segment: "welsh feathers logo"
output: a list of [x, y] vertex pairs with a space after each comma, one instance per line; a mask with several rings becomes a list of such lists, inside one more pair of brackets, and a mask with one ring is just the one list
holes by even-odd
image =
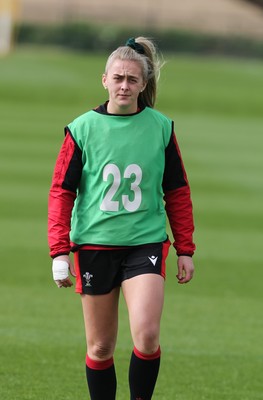
[[86, 281], [85, 287], [86, 285], [86, 287], [90, 287], [92, 286], [91, 283], [91, 278], [93, 278], [93, 275], [88, 272], [86, 272], [83, 276]]

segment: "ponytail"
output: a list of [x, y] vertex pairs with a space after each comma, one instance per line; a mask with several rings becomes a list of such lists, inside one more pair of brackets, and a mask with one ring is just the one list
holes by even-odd
[[144, 37], [136, 37], [135, 42], [142, 46], [144, 50], [144, 55], [147, 61], [147, 74], [145, 74], [146, 78], [147, 84], [144, 91], [139, 95], [139, 100], [145, 105], [149, 107], [153, 108], [155, 104], [157, 95], [157, 83], [159, 79], [160, 75], [160, 70], [163, 65], [160, 56], [157, 51], [156, 47], [152, 40]]

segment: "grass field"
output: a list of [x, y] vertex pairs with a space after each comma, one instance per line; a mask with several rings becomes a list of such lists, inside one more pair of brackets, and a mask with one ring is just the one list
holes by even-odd
[[[263, 123], [263, 64], [255, 61], [192, 58], [168, 56], [160, 83], [158, 108], [174, 119], [178, 138], [191, 184], [195, 212], [197, 253], [195, 257], [196, 275], [191, 284], [182, 287], [176, 284], [175, 254], [171, 252], [169, 257], [165, 307], [162, 324], [162, 364], [154, 400], [263, 400], [262, 372], [263, 368], [262, 258], [263, 230], [262, 205], [263, 196], [262, 173]], [[63, 127], [76, 116], [105, 100], [105, 92], [100, 83], [100, 77], [104, 67], [104, 57], [72, 53], [48, 49], [21, 48], [8, 57], [0, 59], [0, 115], [1, 127], [0, 160], [1, 194], [0, 198], [1, 228], [0, 333], [0, 400], [71, 400], [88, 398], [84, 371], [85, 345], [82, 318], [79, 297], [71, 290], [58, 290], [52, 282], [46, 237], [46, 218], [47, 196], [56, 155], [63, 138]], [[128, 400], [127, 371], [131, 348], [125, 307], [122, 300], [120, 307], [120, 331], [115, 359], [118, 376], [118, 400]]]

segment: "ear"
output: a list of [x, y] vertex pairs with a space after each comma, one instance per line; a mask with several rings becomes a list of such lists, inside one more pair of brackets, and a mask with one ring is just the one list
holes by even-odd
[[102, 77], [102, 85], [103, 85], [106, 90], [107, 88], [107, 83], [106, 85], [107, 78], [106, 74], [103, 74]]
[[145, 84], [144, 82], [141, 90], [142, 93], [144, 91], [147, 85], [147, 81]]

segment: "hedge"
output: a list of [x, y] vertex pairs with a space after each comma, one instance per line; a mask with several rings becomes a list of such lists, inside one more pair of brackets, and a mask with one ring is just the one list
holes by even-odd
[[124, 42], [128, 37], [142, 35], [154, 38], [162, 52], [185, 53], [190, 53], [210, 55], [228, 55], [240, 57], [246, 57], [263, 58], [263, 40], [255, 40], [244, 37], [232, 36], [220, 36], [204, 34], [189, 31], [169, 30], [144, 30], [137, 28], [133, 29], [108, 26], [93, 25], [84, 23], [69, 23], [58, 25], [43, 25], [23, 24], [17, 27], [17, 43], [22, 44], [57, 45], [77, 50], [94, 51], [102, 52], [105, 51], [111, 51]]

